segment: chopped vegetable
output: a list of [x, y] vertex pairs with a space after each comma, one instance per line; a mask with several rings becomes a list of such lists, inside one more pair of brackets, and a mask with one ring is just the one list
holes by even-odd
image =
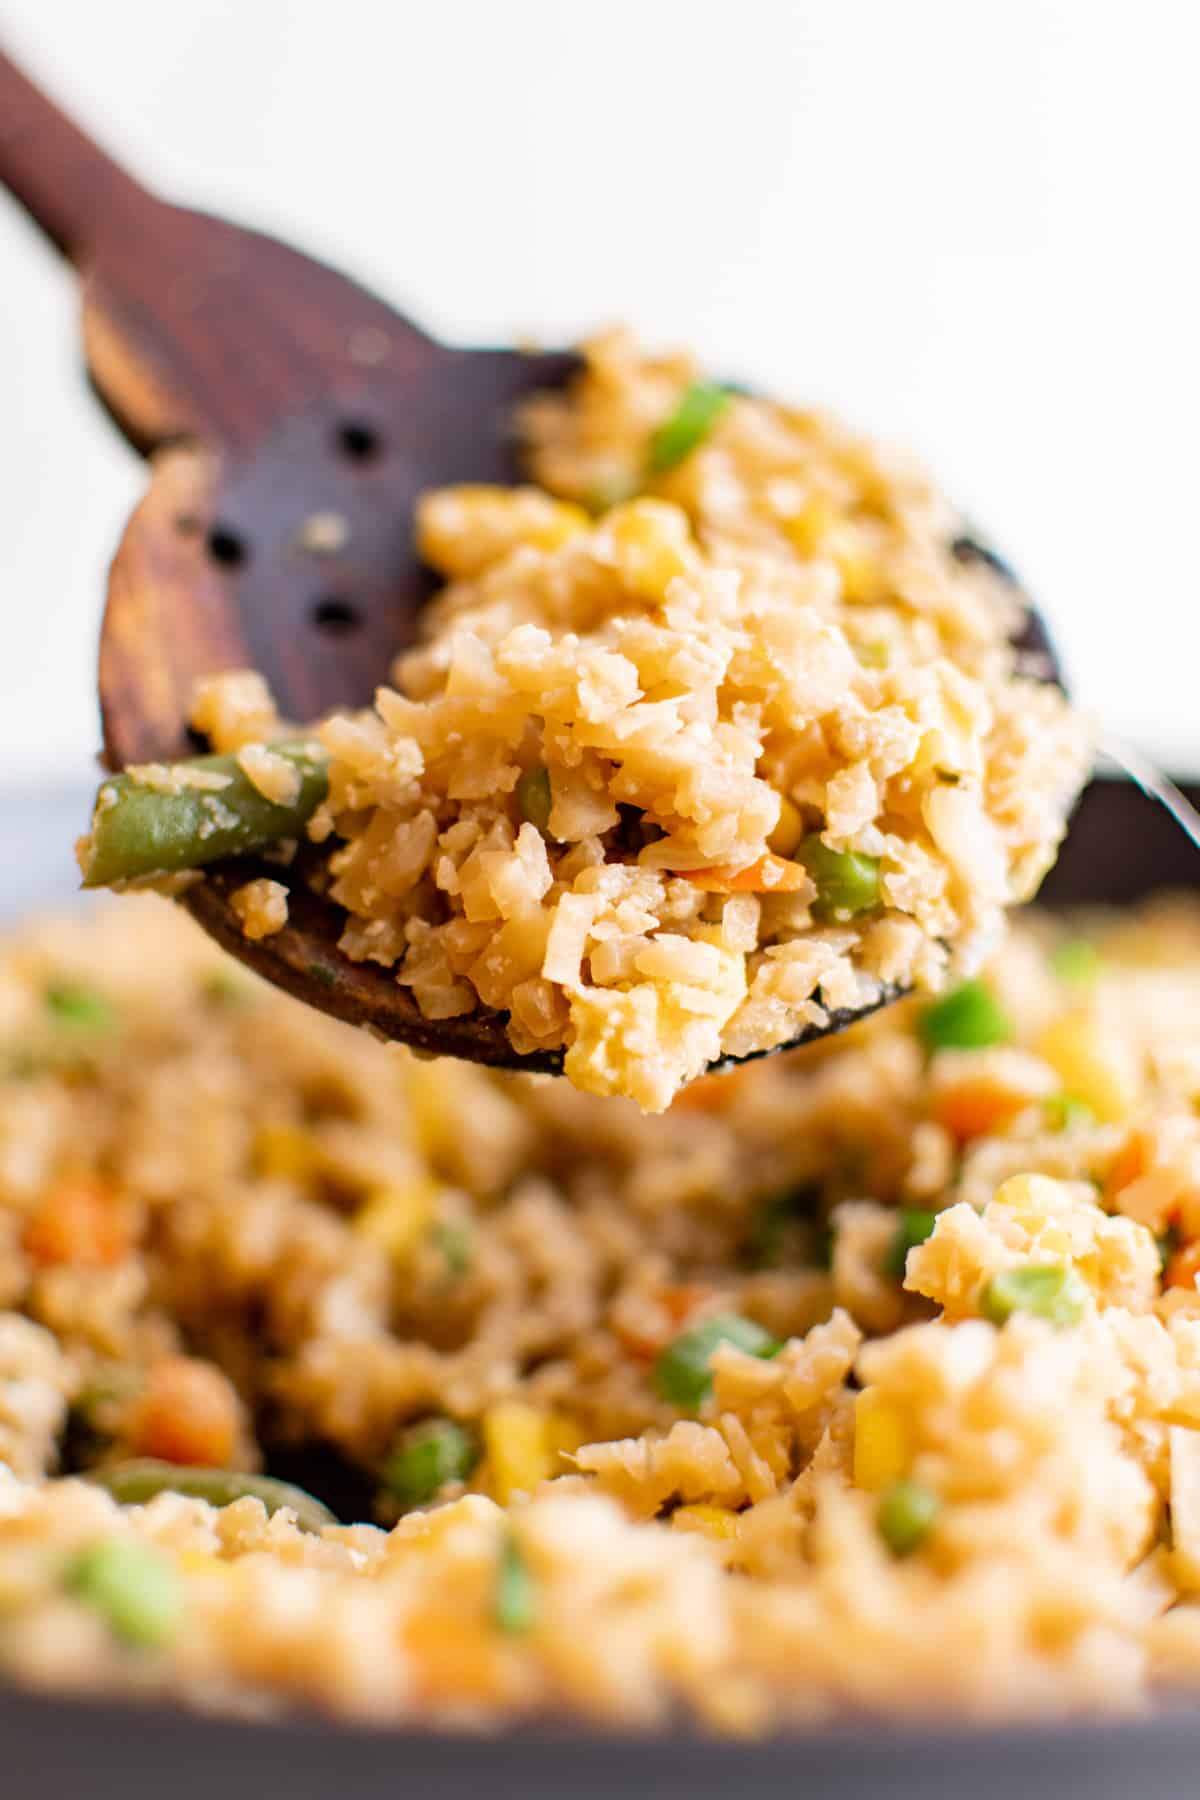
[[112, 1003], [105, 995], [93, 989], [72, 983], [52, 983], [46, 990], [45, 999], [48, 1010], [60, 1023], [90, 1031], [100, 1031], [108, 1028], [115, 1022], [116, 1013]]
[[269, 1515], [286, 1508], [294, 1512], [299, 1529], [318, 1534], [325, 1526], [338, 1523], [334, 1515], [323, 1503], [299, 1487], [264, 1475], [218, 1468], [184, 1467], [157, 1459], [138, 1458], [86, 1471], [85, 1479], [106, 1489], [120, 1505], [144, 1505], [161, 1493], [172, 1492], [199, 1499], [219, 1508], [248, 1497], [261, 1501]]
[[796, 852], [797, 859], [807, 870], [817, 888], [817, 896], [812, 908], [815, 917], [823, 921], [841, 920], [869, 911], [880, 903], [880, 859], [856, 852], [835, 850], [826, 845], [819, 834], [811, 833], [802, 840]]
[[1044, 1115], [1048, 1126], [1053, 1130], [1062, 1131], [1095, 1123], [1095, 1115], [1087, 1103], [1067, 1093], [1049, 1096], [1043, 1103]]
[[995, 994], [985, 981], [975, 979], [967, 981], [932, 1003], [922, 1013], [919, 1024], [920, 1034], [929, 1052], [952, 1048], [983, 1048], [1007, 1041], [1012, 1034], [1009, 1021]]
[[911, 1480], [899, 1480], [881, 1495], [877, 1517], [879, 1532], [895, 1557], [903, 1558], [917, 1550], [926, 1538], [941, 1509], [941, 1499], [929, 1489]]
[[1072, 986], [1090, 986], [1099, 976], [1101, 969], [1101, 957], [1096, 947], [1090, 940], [1078, 938], [1063, 941], [1052, 951], [1050, 959], [1054, 973], [1065, 983]]
[[1200, 1272], [1200, 1239], [1172, 1252], [1166, 1267], [1163, 1280], [1164, 1289], [1179, 1288], [1191, 1290], [1195, 1287], [1196, 1277]]
[[516, 792], [517, 804], [523, 819], [531, 823], [541, 832], [547, 832], [552, 804], [552, 794], [549, 772], [543, 765], [537, 765], [523, 772], [517, 783]]
[[534, 1621], [535, 1601], [533, 1577], [516, 1537], [510, 1533], [504, 1540], [497, 1569], [494, 1602], [494, 1619], [500, 1630], [510, 1634], [522, 1634], [530, 1629]]
[[404, 1433], [384, 1466], [384, 1479], [392, 1495], [407, 1509], [428, 1504], [448, 1483], [466, 1480], [478, 1460], [478, 1447], [472, 1435], [462, 1425], [447, 1417], [425, 1420]]
[[995, 1074], [981, 1072], [974, 1074], [961, 1074], [935, 1094], [931, 1108], [933, 1119], [961, 1145], [1002, 1129], [1030, 1103], [1030, 1096]]
[[91, 1545], [77, 1554], [65, 1570], [65, 1587], [104, 1619], [115, 1638], [130, 1647], [151, 1648], [167, 1643], [182, 1623], [183, 1596], [175, 1573], [167, 1559], [150, 1544], [118, 1539]]
[[894, 1236], [884, 1256], [883, 1265], [884, 1272], [897, 1280], [903, 1280], [909, 1251], [923, 1244], [933, 1231], [937, 1220], [937, 1213], [926, 1210], [902, 1208]]
[[98, 792], [89, 835], [80, 841], [79, 858], [86, 889], [173, 873], [252, 851], [283, 839], [301, 837], [307, 821], [327, 792], [327, 761], [318, 743], [300, 741], [273, 745], [272, 753], [288, 762], [300, 777], [297, 797], [286, 804], [268, 800], [252, 783], [233, 754], [199, 757], [178, 765], [178, 780], [151, 781], [135, 770], [105, 780]]
[[234, 1459], [240, 1431], [240, 1408], [237, 1394], [228, 1377], [212, 1363], [196, 1358], [171, 1356], [150, 1369], [143, 1392], [133, 1404], [124, 1427], [133, 1454], [162, 1460], [169, 1463], [202, 1467], [225, 1467]]
[[431, 1227], [430, 1234], [431, 1239], [444, 1258], [449, 1275], [454, 1279], [459, 1279], [469, 1271], [472, 1262], [473, 1250], [471, 1233], [466, 1227], [444, 1221], [438, 1221]]
[[910, 1434], [902, 1412], [876, 1388], [868, 1387], [858, 1393], [855, 1403], [853, 1461], [853, 1477], [856, 1485], [868, 1491], [881, 1491], [905, 1475], [911, 1459]]
[[132, 1215], [123, 1198], [97, 1176], [65, 1176], [40, 1199], [26, 1220], [21, 1242], [31, 1262], [43, 1267], [62, 1265], [98, 1268], [111, 1267], [123, 1261], [133, 1247], [135, 1233]]
[[482, 1427], [487, 1471], [495, 1498], [504, 1506], [518, 1493], [529, 1493], [554, 1472], [557, 1462], [557, 1452], [551, 1441], [550, 1415], [542, 1409], [524, 1401], [514, 1399], [497, 1403], [484, 1412]]
[[981, 1295], [980, 1306], [983, 1316], [1000, 1325], [1017, 1312], [1027, 1312], [1059, 1327], [1076, 1325], [1083, 1318], [1087, 1297], [1087, 1287], [1073, 1266], [1056, 1263], [1036, 1264], [1031, 1263], [1014, 1268], [997, 1275], [988, 1282]]
[[684, 1411], [698, 1411], [712, 1390], [711, 1357], [720, 1344], [729, 1343], [748, 1354], [765, 1359], [773, 1358], [782, 1347], [781, 1343], [754, 1321], [735, 1314], [727, 1314], [707, 1319], [683, 1332], [659, 1354], [655, 1364], [655, 1382], [661, 1397]]
[[809, 874], [801, 864], [788, 861], [773, 854], [767, 854], [747, 865], [717, 865], [681, 872], [686, 880], [707, 891], [728, 893], [745, 892], [764, 893], [801, 891], [809, 885]]
[[1056, 1072], [1064, 1089], [1089, 1106], [1097, 1119], [1104, 1123], [1120, 1122], [1136, 1107], [1140, 1091], [1140, 1072], [1137, 1058], [1130, 1053], [1129, 1045], [1084, 1008], [1068, 1012], [1054, 1019], [1040, 1036], [1035, 1049]]
[[650, 442], [647, 464], [650, 473], [656, 475], [669, 471], [686, 459], [706, 439], [729, 402], [730, 394], [725, 387], [705, 382], [695, 382], [685, 390], [674, 411], [655, 432]]

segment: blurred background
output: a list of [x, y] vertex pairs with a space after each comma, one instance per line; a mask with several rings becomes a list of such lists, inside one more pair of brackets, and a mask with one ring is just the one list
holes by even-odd
[[[565, 342], [600, 324], [626, 318], [652, 341], [694, 343], [713, 370], [832, 405], [864, 428], [911, 442], [1025, 576], [1056, 626], [1078, 693], [1109, 726], [1180, 770], [1200, 770], [1197, 721], [1200, 258], [1196, 226], [1200, 9], [1174, 0], [630, 0], [335, 0], [0, 0], [0, 37], [122, 159], [163, 192], [274, 231], [342, 265], [451, 340]], [[78, 774], [97, 748], [93, 661], [106, 567], [144, 474], [87, 394], [79, 369], [74, 282], [13, 204], [0, 195], [0, 472], [5, 546], [0, 638], [0, 774]]]

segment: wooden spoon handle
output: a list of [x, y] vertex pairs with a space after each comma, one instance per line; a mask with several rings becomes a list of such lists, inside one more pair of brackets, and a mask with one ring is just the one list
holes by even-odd
[[161, 205], [82, 131], [0, 50], [0, 178], [56, 247], [78, 267], [88, 263], [114, 238], [124, 238]]

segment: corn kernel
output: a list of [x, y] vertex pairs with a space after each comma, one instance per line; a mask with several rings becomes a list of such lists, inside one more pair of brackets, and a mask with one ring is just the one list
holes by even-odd
[[785, 532], [801, 556], [812, 557], [820, 553], [824, 541], [837, 520], [837, 511], [828, 496], [816, 495], [807, 502], [801, 512], [786, 522]]
[[1036, 1048], [1059, 1076], [1065, 1090], [1089, 1107], [1099, 1121], [1110, 1124], [1126, 1118], [1140, 1097], [1137, 1069], [1127, 1051], [1105, 1034], [1097, 1017], [1082, 1010], [1064, 1014], [1045, 1030]]
[[553, 1458], [553, 1472], [561, 1472], [570, 1465], [568, 1460], [572, 1453], [589, 1441], [589, 1436], [578, 1420], [569, 1414], [556, 1412], [549, 1415], [547, 1422], [547, 1442]]
[[670, 582], [693, 567], [689, 523], [682, 509], [663, 501], [641, 498], [613, 510], [605, 521], [605, 528], [622, 584], [632, 593], [644, 599], [656, 601], [663, 599]]
[[834, 557], [841, 576], [843, 599], [849, 603], [865, 603], [880, 599], [884, 591], [877, 559], [872, 555], [857, 549], [846, 548], [837, 552]]
[[722, 1540], [732, 1540], [737, 1538], [739, 1533], [739, 1515], [731, 1509], [712, 1504], [697, 1503], [680, 1506], [671, 1514], [671, 1523], [674, 1529], [696, 1532], [709, 1537]]
[[272, 1123], [261, 1126], [255, 1136], [253, 1155], [255, 1169], [259, 1175], [268, 1178], [305, 1182], [318, 1173], [321, 1165], [320, 1153], [310, 1133], [300, 1127], [282, 1123]]
[[883, 1397], [877, 1389], [868, 1388], [859, 1393], [855, 1407], [855, 1429], [853, 1476], [856, 1485], [868, 1491], [878, 1491], [907, 1474], [911, 1453], [908, 1431], [904, 1419], [894, 1406]]
[[397, 1261], [403, 1261], [423, 1238], [435, 1213], [438, 1188], [434, 1182], [420, 1178], [403, 1185], [376, 1189], [368, 1197], [355, 1217], [354, 1228], [363, 1236], [382, 1247]]
[[792, 856], [804, 834], [804, 823], [801, 813], [794, 803], [785, 796], [781, 800], [779, 820], [766, 840], [769, 849], [776, 855], [786, 858]]
[[537, 1408], [520, 1401], [500, 1402], [487, 1410], [481, 1422], [491, 1491], [498, 1502], [504, 1506], [518, 1492], [528, 1493], [555, 1472], [558, 1450], [552, 1443], [549, 1417]]

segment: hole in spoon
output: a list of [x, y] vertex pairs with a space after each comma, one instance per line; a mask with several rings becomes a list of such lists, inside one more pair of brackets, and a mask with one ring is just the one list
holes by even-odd
[[381, 446], [379, 436], [373, 427], [361, 421], [344, 421], [338, 428], [337, 441], [341, 452], [352, 461], [363, 462], [373, 459], [379, 454]]
[[359, 628], [362, 622], [358, 608], [350, 601], [339, 595], [325, 595], [317, 599], [312, 608], [312, 621], [317, 628], [328, 635], [341, 636]]
[[240, 535], [225, 526], [218, 524], [210, 529], [207, 540], [208, 551], [213, 560], [225, 567], [237, 567], [246, 560], [248, 552], [247, 545]]

